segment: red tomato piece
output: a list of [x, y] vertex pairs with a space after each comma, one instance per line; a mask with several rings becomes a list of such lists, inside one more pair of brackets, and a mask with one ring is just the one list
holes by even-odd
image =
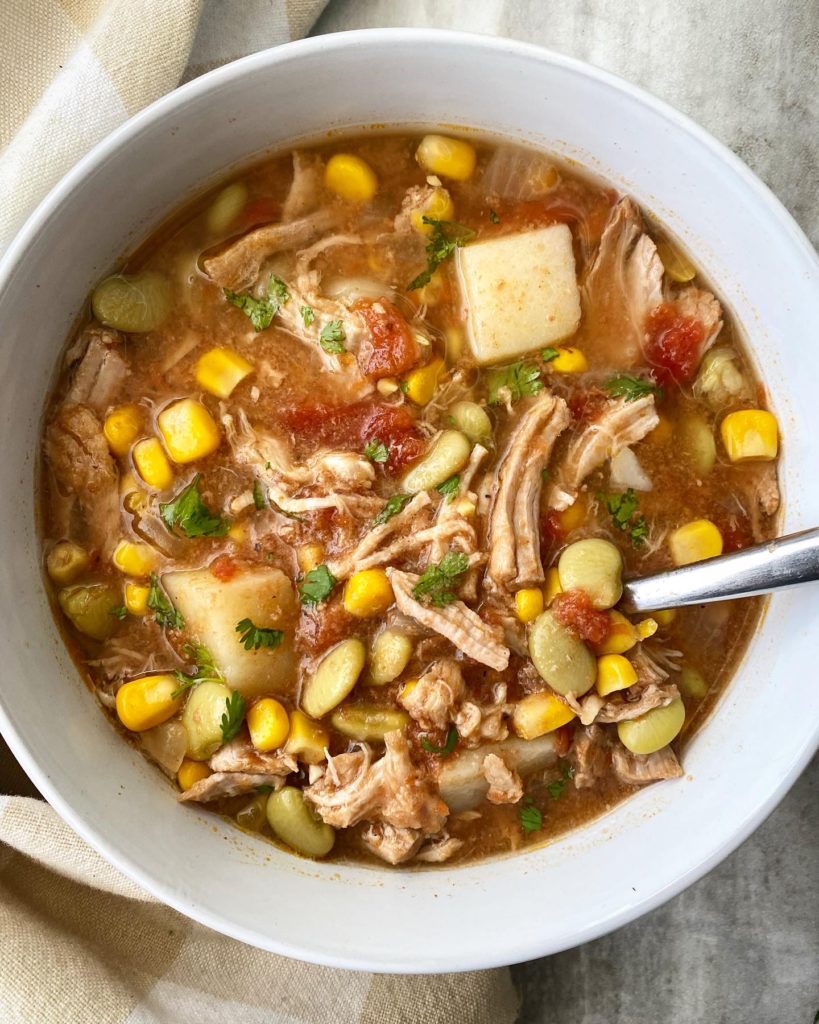
[[552, 610], [557, 620], [578, 637], [596, 645], [604, 643], [610, 632], [611, 622], [608, 612], [595, 609], [592, 604], [590, 596], [584, 590], [577, 589], [556, 595], [552, 604]]
[[705, 332], [701, 321], [693, 317], [680, 315], [671, 304], [663, 303], [649, 314], [647, 326], [648, 341], [647, 346], [648, 359], [655, 366], [654, 375], [660, 383], [667, 386], [673, 382], [682, 383], [690, 381], [696, 374], [705, 337]]
[[216, 558], [209, 567], [211, 573], [218, 579], [223, 582], [227, 582], [234, 577], [237, 571], [237, 565], [229, 555], [223, 554]]
[[383, 299], [375, 303], [360, 303], [356, 308], [366, 324], [369, 334], [369, 343], [365, 343], [358, 357], [362, 373], [374, 380], [397, 376], [410, 370], [419, 359], [419, 347], [412, 334], [406, 320], [394, 305]]

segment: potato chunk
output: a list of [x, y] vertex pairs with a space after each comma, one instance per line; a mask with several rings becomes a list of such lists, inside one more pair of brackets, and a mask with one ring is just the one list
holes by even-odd
[[477, 363], [488, 364], [509, 360], [538, 347], [568, 338], [576, 331], [580, 320], [580, 303], [570, 229], [566, 225], [558, 224], [523, 233], [510, 235], [457, 249], [457, 268], [463, 303], [466, 307], [470, 345]]
[[[183, 616], [190, 635], [209, 650], [229, 685], [247, 698], [269, 693], [288, 694], [293, 692], [296, 680], [293, 635], [298, 613], [293, 585], [283, 572], [275, 568], [257, 567], [238, 571], [235, 576], [223, 582], [207, 569], [171, 572], [163, 576], [162, 583], [174, 605]], [[257, 650], [245, 650], [236, 627], [238, 623], [248, 617], [257, 627], [280, 629], [285, 634], [281, 644], [275, 648], [263, 647]]]

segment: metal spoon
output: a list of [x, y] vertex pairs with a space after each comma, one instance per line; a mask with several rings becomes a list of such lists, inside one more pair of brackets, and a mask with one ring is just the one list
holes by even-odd
[[730, 554], [716, 557], [675, 569], [625, 583], [620, 606], [626, 611], [647, 611], [752, 596], [819, 580], [819, 527], [787, 536]]

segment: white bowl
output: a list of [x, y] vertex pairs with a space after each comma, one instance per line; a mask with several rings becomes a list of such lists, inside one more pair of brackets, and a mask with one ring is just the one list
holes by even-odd
[[58, 352], [92, 284], [187, 196], [265, 149], [363, 124], [456, 124], [535, 143], [576, 159], [634, 196], [686, 242], [746, 331], [784, 431], [785, 530], [790, 531], [819, 523], [819, 488], [810, 452], [819, 428], [819, 348], [811, 336], [819, 319], [819, 268], [814, 251], [778, 202], [736, 157], [675, 111], [609, 74], [528, 45], [451, 33], [379, 30], [317, 38], [257, 54], [196, 80], [134, 117], [78, 164], [35, 212], [0, 265], [0, 413], [5, 452], [0, 469], [2, 732], [34, 782], [65, 819], [109, 860], [166, 903], [216, 929], [272, 951], [325, 964], [383, 971], [424, 972], [487, 967], [545, 955], [601, 935], [665, 901], [714, 866], [756, 827], [783, 796], [816, 748], [819, 703], [812, 629], [819, 619], [819, 588], [805, 588], [776, 598], [718, 710], [685, 753], [685, 779], [648, 788], [590, 826], [533, 852], [456, 869], [407, 871], [307, 862], [242, 833], [213, 816], [177, 804], [170, 786], [104, 720], [60, 642], [41, 583], [33, 501], [40, 417]]

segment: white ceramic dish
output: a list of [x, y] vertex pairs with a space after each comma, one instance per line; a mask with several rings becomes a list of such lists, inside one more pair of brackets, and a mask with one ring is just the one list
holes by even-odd
[[653, 908], [701, 876], [741, 842], [782, 797], [816, 749], [819, 690], [815, 682], [815, 627], [819, 621], [819, 587], [776, 597], [735, 681], [685, 756], [686, 778], [651, 787], [589, 827], [532, 853], [452, 870], [401, 871], [305, 862], [241, 833], [211, 816], [177, 804], [166, 782], [111, 729], [93, 702], [59, 640], [40, 580], [32, 499], [39, 421], [56, 356], [91, 285], [187, 195], [222, 176], [230, 166], [297, 138], [367, 124], [459, 124], [541, 144], [580, 161], [632, 194], [685, 241], [745, 327], [784, 431], [785, 530], [819, 523], [819, 487], [809, 455], [819, 428], [819, 349], [805, 335], [819, 320], [819, 264], [810, 245], [778, 202], [736, 158], [684, 117], [613, 76], [528, 45], [456, 34], [398, 29], [322, 37], [254, 55], [189, 84], [135, 117], [103, 142], [66, 177], [31, 218], [0, 265], [0, 415], [5, 449], [0, 471], [2, 733], [36, 784], [66, 820], [108, 859], [168, 904], [209, 926], [271, 951], [336, 966], [412, 973], [487, 967], [547, 954], [596, 937]]

